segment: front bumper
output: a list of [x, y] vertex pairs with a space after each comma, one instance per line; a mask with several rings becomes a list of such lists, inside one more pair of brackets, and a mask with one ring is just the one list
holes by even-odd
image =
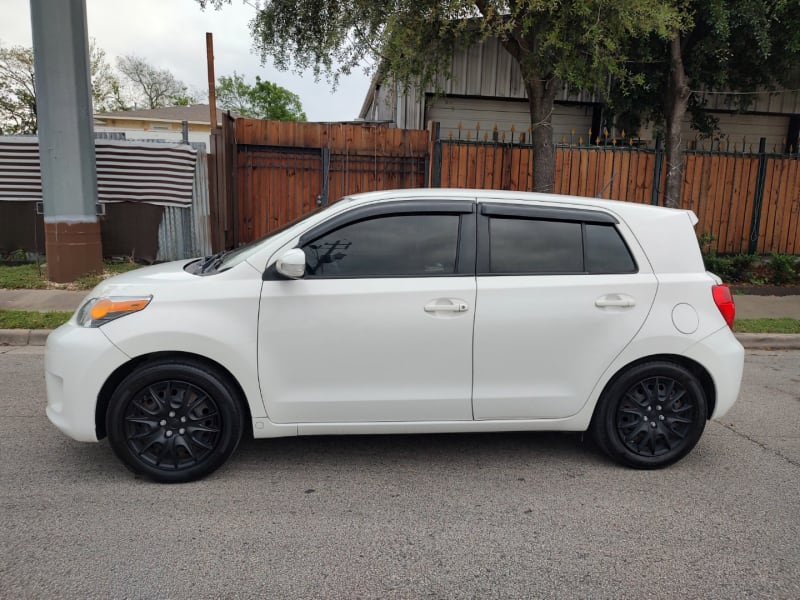
[[52, 332], [47, 339], [45, 357], [45, 373], [47, 396], [46, 414], [52, 423], [68, 436], [79, 441], [98, 441], [95, 423], [95, 414], [98, 395], [104, 383], [114, 370], [131, 359], [111, 343], [99, 328], [82, 328], [71, 321]]

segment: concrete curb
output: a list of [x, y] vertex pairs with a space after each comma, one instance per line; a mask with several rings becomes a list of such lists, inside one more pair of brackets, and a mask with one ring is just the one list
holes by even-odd
[[800, 334], [771, 334], [749, 333], [735, 333], [736, 337], [745, 348], [749, 350], [795, 350], [800, 349]]
[[46, 339], [51, 330], [8, 329], [0, 329], [0, 346], [42, 346], [46, 344]]
[[[737, 333], [736, 336], [745, 348], [751, 350], [800, 350], [800, 334], [769, 334], [747, 333]], [[0, 329], [0, 346], [44, 346], [48, 335], [52, 330], [43, 329], [39, 330], [15, 329]]]

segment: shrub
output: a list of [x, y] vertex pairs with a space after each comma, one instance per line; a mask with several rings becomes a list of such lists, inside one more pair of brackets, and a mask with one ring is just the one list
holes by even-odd
[[756, 261], [757, 257], [755, 254], [740, 253], [730, 257], [731, 264], [730, 269], [731, 281], [740, 282], [745, 282], [750, 280], [754, 262]]
[[728, 282], [733, 280], [732, 275], [733, 270], [732, 263], [732, 259], [727, 257], [721, 256], [712, 251], [712, 252], [703, 255], [703, 259], [706, 270], [710, 271], [719, 277], [724, 281]]
[[781, 285], [791, 283], [797, 279], [797, 273], [796, 269], [797, 263], [797, 258], [791, 255], [773, 252], [767, 266], [768, 266], [769, 280], [772, 284]]

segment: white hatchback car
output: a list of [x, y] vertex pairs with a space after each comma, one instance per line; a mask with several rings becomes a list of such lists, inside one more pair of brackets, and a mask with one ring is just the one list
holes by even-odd
[[71, 320], [48, 337], [46, 357], [47, 415], [56, 426], [76, 440], [95, 441], [107, 436], [115, 453], [131, 470], [162, 482], [190, 481], [213, 472], [234, 452], [247, 423], [256, 438], [305, 435], [543, 430], [591, 431], [599, 446], [615, 460], [635, 468], [658, 468], [678, 461], [695, 446], [708, 419], [726, 414], [738, 396], [745, 352], [732, 333], [734, 305], [728, 288], [704, 269], [693, 227], [697, 219], [691, 212], [587, 198], [473, 190], [416, 189], [350, 196], [250, 245], [210, 257], [148, 267], [108, 279], [93, 290]]

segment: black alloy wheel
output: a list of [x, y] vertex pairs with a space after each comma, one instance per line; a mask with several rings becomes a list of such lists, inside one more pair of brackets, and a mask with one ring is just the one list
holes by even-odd
[[707, 418], [707, 400], [702, 387], [696, 377], [682, 366], [667, 362], [653, 362], [635, 366], [616, 379], [601, 397], [592, 426], [594, 437], [600, 447], [616, 461], [629, 466], [648, 469], [664, 467], [681, 459], [696, 445], [704, 429]]
[[233, 452], [238, 444], [243, 428], [243, 415], [234, 390], [225, 376], [206, 365], [182, 360], [178, 362], [149, 363], [135, 371], [122, 382], [114, 394], [107, 415], [107, 430], [112, 447], [120, 459], [135, 472], [161, 482], [184, 482], [201, 478], [218, 468]]

